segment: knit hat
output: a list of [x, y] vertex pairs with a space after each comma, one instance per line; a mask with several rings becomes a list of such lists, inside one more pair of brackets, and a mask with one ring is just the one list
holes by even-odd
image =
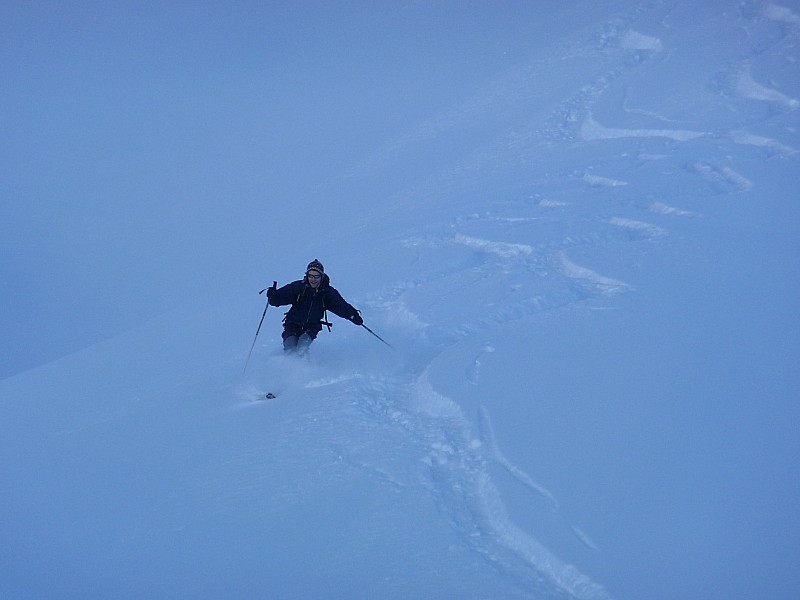
[[321, 274], [324, 274], [324, 268], [322, 264], [318, 259], [315, 259], [309, 263], [307, 267], [306, 272], [313, 270], [317, 271]]

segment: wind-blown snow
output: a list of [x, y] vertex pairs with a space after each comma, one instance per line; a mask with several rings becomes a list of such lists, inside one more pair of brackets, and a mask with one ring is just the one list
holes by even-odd
[[[74, 47], [61, 30], [45, 51], [52, 18], [34, 7], [1, 10], [22, 32], [9, 38], [2, 83], [18, 121], [6, 121], [9, 177], [2, 191], [20, 205], [4, 212], [9, 257], [62, 257], [64, 268], [90, 282], [111, 258], [124, 262], [131, 280], [164, 287], [164, 305], [179, 283], [193, 292], [187, 303], [85, 348], [0, 381], [0, 595], [4, 598], [515, 598], [558, 599], [793, 598], [800, 584], [800, 495], [798, 257], [799, 6], [766, 2], [586, 2], [473, 5], [446, 2], [333, 8], [144, 9], [133, 17], [147, 40], [122, 36], [113, 67], [97, 51], [127, 29], [98, 17]], [[265, 304], [260, 288], [297, 279], [310, 259], [320, 258], [337, 289], [362, 312], [366, 324], [393, 346], [334, 316], [304, 359], [280, 351], [281, 309], [269, 307], [245, 375], [241, 372]], [[86, 132], [90, 112], [110, 127], [60, 151], [52, 138]], [[76, 297], [60, 294], [60, 315], [100, 327], [80, 305]], [[39, 81], [27, 69], [70, 53], [81, 52]], [[141, 257], [125, 254], [116, 235], [141, 236]], [[17, 258], [9, 273], [35, 273], [50, 266]], [[154, 41], [164, 42], [164, 60], [137, 62]], [[50, 215], [62, 214], [74, 231], [47, 230]], [[109, 233], [98, 233], [62, 207], [70, 205]], [[113, 149], [104, 159], [90, 146], [103, 140]], [[109, 172], [130, 186], [114, 195]], [[43, 186], [49, 172], [62, 177], [61, 185]], [[46, 246], [52, 236], [75, 243]]]

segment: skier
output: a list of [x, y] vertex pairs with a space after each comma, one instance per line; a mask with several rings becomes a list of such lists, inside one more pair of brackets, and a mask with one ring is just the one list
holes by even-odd
[[283, 344], [285, 352], [305, 353], [324, 325], [330, 328], [331, 324], [327, 322], [327, 309], [342, 318], [347, 319], [359, 326], [363, 325], [363, 319], [355, 308], [345, 301], [338, 291], [330, 285], [330, 279], [324, 272], [324, 268], [321, 262], [317, 258], [308, 264], [304, 278], [279, 288], [269, 288], [267, 292], [268, 304], [275, 306], [292, 305], [284, 319]]

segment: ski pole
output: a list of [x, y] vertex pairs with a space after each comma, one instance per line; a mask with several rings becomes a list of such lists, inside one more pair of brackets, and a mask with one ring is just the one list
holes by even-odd
[[[263, 313], [252, 344], [242, 373], [244, 375], [246, 371], [253, 350], [259, 333], [265, 317], [267, 310], [269, 306], [269, 299], [268, 299]], [[277, 281], [274, 281], [272, 288], [275, 289], [277, 288]], [[260, 290], [259, 294], [262, 294], [267, 288]]]
[[362, 327], [364, 328], [370, 333], [386, 345], [394, 350], [397, 350], [392, 345], [387, 342], [368, 327], [362, 323]]

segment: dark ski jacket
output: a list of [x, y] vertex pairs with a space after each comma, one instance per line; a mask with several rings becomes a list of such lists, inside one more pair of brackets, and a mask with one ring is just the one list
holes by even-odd
[[309, 285], [307, 278], [293, 282], [271, 291], [269, 295], [269, 304], [275, 306], [292, 305], [285, 317], [285, 327], [297, 332], [306, 331], [314, 338], [322, 328], [324, 314], [327, 309], [341, 318], [351, 320], [359, 313], [356, 309], [344, 300], [338, 291], [330, 285], [330, 280], [327, 274], [323, 274], [321, 282], [316, 290]]

